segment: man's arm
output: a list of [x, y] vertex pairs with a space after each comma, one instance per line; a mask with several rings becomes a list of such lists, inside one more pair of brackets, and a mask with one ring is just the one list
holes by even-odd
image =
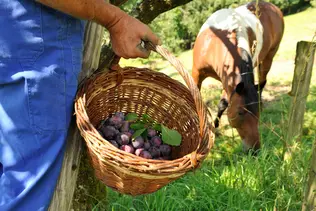
[[151, 31], [149, 27], [136, 19], [130, 16], [115, 6], [105, 2], [102, 0], [36, 0], [36, 1], [77, 18], [94, 21], [102, 25], [109, 30], [111, 38], [113, 49], [116, 54], [124, 58], [134, 58], [138, 57], [147, 58], [150, 52], [140, 47], [141, 40], [150, 41], [155, 44], [160, 44], [159, 38]]
[[110, 4], [102, 0], [35, 0], [38, 2], [55, 9], [68, 14], [72, 16], [80, 19], [91, 20], [95, 21], [103, 26], [108, 29], [115, 24], [118, 20], [124, 16], [124, 12], [117, 7]]

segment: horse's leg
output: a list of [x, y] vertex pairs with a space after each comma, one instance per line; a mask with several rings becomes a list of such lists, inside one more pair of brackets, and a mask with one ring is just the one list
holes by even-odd
[[259, 84], [257, 89], [261, 90], [260, 91], [260, 98], [261, 100], [262, 92], [266, 84], [267, 80], [267, 75], [270, 70], [272, 65], [273, 59], [278, 49], [278, 46], [270, 50], [270, 51], [259, 66]]
[[272, 65], [273, 59], [278, 49], [278, 46], [270, 50], [270, 51], [267, 55], [263, 60], [259, 67], [259, 75], [260, 79], [259, 83], [261, 90], [260, 89], [261, 93], [266, 84], [267, 80], [266, 80], [268, 72], [270, 71]]
[[201, 74], [201, 70], [194, 67], [192, 69], [192, 77], [199, 90], [201, 90], [201, 87], [202, 83], [207, 76], [203, 74]]
[[[257, 85], [256, 86], [257, 91], [259, 91], [260, 100], [261, 98], [261, 96], [264, 88], [266, 84], [266, 78], [272, 63], [272, 59], [271, 62], [265, 59], [259, 66], [259, 84]], [[268, 68], [268, 71], [264, 71], [267, 69], [265, 68]], [[270, 67], [267, 67], [268, 65]]]
[[226, 93], [224, 89], [222, 92], [222, 96], [220, 101], [218, 105], [218, 109], [217, 116], [214, 122], [215, 126], [216, 129], [219, 125], [219, 122], [221, 117], [223, 113], [226, 109], [228, 106], [227, 94]]

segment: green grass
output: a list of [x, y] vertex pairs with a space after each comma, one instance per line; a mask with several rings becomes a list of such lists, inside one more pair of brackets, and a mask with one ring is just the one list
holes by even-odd
[[295, 57], [295, 53], [296, 45], [297, 41], [301, 40], [310, 41], [316, 31], [316, 8], [309, 8], [302, 12], [296, 14], [290, 15], [285, 17], [285, 27], [284, 38], [281, 43], [280, 48], [275, 58], [277, 60], [289, 60], [287, 59], [293, 60]]
[[[303, 136], [300, 142], [293, 146], [293, 158], [287, 161], [283, 161], [283, 140], [286, 133], [286, 122], [291, 99], [288, 95], [293, 75], [293, 67], [296, 43], [301, 40], [311, 40], [316, 28], [316, 8], [285, 17], [286, 29], [284, 37], [275, 61], [275, 65], [269, 74], [267, 88], [264, 92], [264, 108], [262, 113], [260, 130], [262, 145], [261, 153], [255, 158], [242, 153], [241, 141], [236, 131], [229, 126], [225, 114], [222, 118], [220, 129], [221, 135], [216, 138], [215, 144], [208, 157], [196, 173], [191, 172], [153, 194], [134, 197], [123, 195], [109, 189], [105, 201], [95, 206], [94, 210], [123, 210], [156, 211], [225, 210], [301, 210], [302, 200], [312, 145], [316, 137], [316, 109], [315, 105], [316, 95], [316, 76], [313, 74], [310, 94], [307, 100]], [[148, 60], [122, 60], [121, 65], [125, 66], [129, 65], [138, 67], [145, 66], [163, 72], [176, 79], [182, 81], [180, 77], [173, 68], [166, 61], [152, 57]], [[219, 83], [211, 79], [207, 79], [203, 84], [201, 92], [204, 100], [208, 101], [214, 118], [221, 91]], [[187, 51], [177, 56], [189, 71], [192, 64], [192, 51]], [[280, 62], [280, 60], [291, 60], [288, 62]]]

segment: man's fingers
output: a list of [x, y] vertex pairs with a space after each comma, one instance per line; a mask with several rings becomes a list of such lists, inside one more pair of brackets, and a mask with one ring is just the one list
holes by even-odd
[[130, 46], [126, 48], [128, 50], [118, 49], [113, 49], [116, 55], [125, 59], [129, 59], [129, 58], [133, 59], [138, 57], [143, 58], [145, 59], [149, 57], [150, 53], [150, 50], [148, 50], [145, 48], [145, 44], [143, 41], [142, 43], [138, 43], [135, 47]]
[[139, 57], [144, 58], [148, 58], [150, 54], [150, 51], [145, 48], [144, 43], [143, 41], [142, 43], [138, 44], [136, 48], [137, 53]]
[[154, 45], [162, 45], [162, 44], [161, 40], [152, 32], [150, 31], [144, 36], [143, 40], [152, 42]]

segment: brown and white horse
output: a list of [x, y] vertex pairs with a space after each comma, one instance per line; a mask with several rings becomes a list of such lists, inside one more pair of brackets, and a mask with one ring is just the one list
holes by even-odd
[[[201, 89], [202, 82], [206, 77], [211, 77], [221, 81], [223, 89], [222, 96], [218, 108], [217, 117], [215, 121], [215, 127], [218, 127], [220, 117], [227, 107], [227, 115], [231, 126], [236, 128], [243, 141], [244, 148], [247, 152], [250, 148], [256, 150], [260, 148], [260, 141], [258, 129], [259, 107], [259, 100], [262, 90], [266, 83], [266, 77], [271, 67], [272, 61], [279, 47], [284, 31], [284, 22], [282, 12], [274, 5], [270, 3], [260, 1], [258, 5], [258, 11], [259, 19], [255, 16], [256, 2], [252, 2], [234, 9], [225, 9], [219, 10], [212, 14], [202, 26], [195, 42], [193, 53], [193, 64], [192, 75], [199, 89]], [[259, 85], [255, 85], [254, 74], [254, 69], [257, 65], [259, 62]]]

